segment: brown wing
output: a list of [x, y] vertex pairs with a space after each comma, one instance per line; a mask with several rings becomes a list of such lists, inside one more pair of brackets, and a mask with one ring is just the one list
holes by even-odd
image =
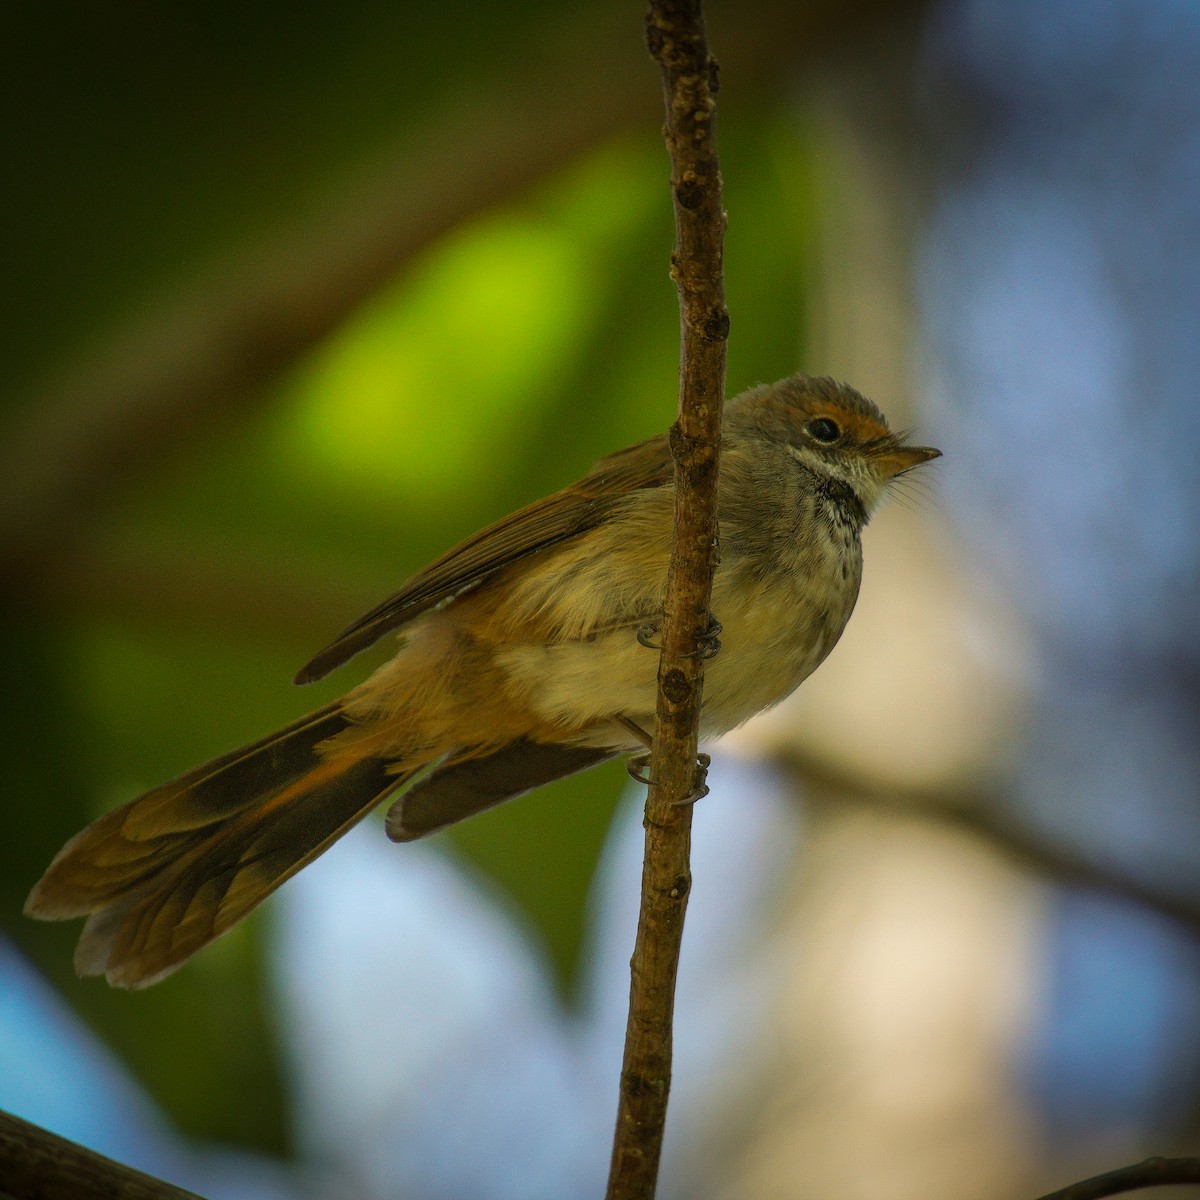
[[582, 481], [524, 508], [468, 538], [408, 580], [400, 590], [350, 625], [296, 674], [296, 684], [312, 683], [422, 612], [475, 587], [502, 568], [539, 551], [567, 541], [601, 524], [626, 492], [663, 485], [672, 479], [672, 465], [667, 435], [659, 435], [602, 459]]

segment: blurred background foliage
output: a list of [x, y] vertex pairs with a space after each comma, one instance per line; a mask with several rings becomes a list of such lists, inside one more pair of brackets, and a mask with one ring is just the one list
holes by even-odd
[[[487, 522], [573, 479], [600, 455], [667, 427], [676, 407], [678, 339], [659, 79], [642, 46], [641, 7], [598, 0], [262, 3], [19, 5], [5, 20], [4, 387], [0, 393], [0, 583], [3, 587], [5, 821], [0, 836], [0, 1092], [125, 1158], [133, 1106], [99, 1130], [71, 1119], [103, 1095], [14, 944], [187, 1135], [331, 1164], [354, 1195], [558, 1197], [598, 1192], [615, 1085], [637, 834], [617, 763], [501, 807], [417, 848], [350, 838], [252, 918], [157, 988], [130, 995], [72, 976], [75, 929], [21, 918], [26, 891], [64, 840], [108, 807], [298, 715], [363, 678], [386, 645], [301, 693], [287, 681], [320, 645], [432, 557]], [[738, 0], [709, 0], [708, 27], [723, 69], [720, 114], [731, 334], [727, 393], [804, 368], [849, 379], [947, 456], [867, 530], [865, 585], [853, 620], [831, 660], [786, 704], [732, 736], [696, 825], [700, 867], [689, 911], [663, 1197], [745, 1200], [814, 1196], [1005, 1200], [1153, 1153], [1195, 1150], [1200, 1058], [1200, 797], [1198, 359], [1200, 10], [1189, 0]], [[48, 1098], [3, 1075], [6, 1062], [72, 1063]], [[240, 1177], [205, 1194], [263, 1197]]]
[[[665, 155], [657, 132], [658, 81], [640, 46], [639, 14], [607, 5], [473, 2], [466, 4], [24, 6], [9, 29], [4, 325], [8, 334], [3, 439], [7, 472], [5, 679], [15, 702], [4, 757], [13, 765], [0, 875], [0, 924], [130, 1064], [185, 1131], [282, 1149], [287, 1127], [258, 966], [269, 910], [164, 986], [132, 997], [70, 982], [71, 929], [31, 925], [19, 916], [23, 894], [62, 840], [97, 813], [328, 698], [364, 674], [361, 664], [300, 695], [287, 679], [312, 650], [424, 562], [482, 524], [573, 479], [601, 454], [667, 426], [676, 406], [677, 314], [666, 267], [672, 238]], [[721, 136], [730, 214], [728, 290], [738, 329], [730, 351], [730, 391], [796, 369], [813, 194], [805, 131], [759, 66], [764, 33], [796, 22], [783, 6], [762, 5], [764, 21], [728, 64]], [[252, 369], [198, 399], [190, 389], [223, 351], [208, 311], [294, 281], [319, 290], [348, 268], [329, 253], [359, 235], [357, 192], [406, 169], [410, 130], [425, 144], [430, 178], [406, 177], [410, 193], [470, 170], [496, 118], [530, 167], [479, 181], [462, 216], [423, 233], [409, 254], [362, 247], [353, 304], [285, 335], [287, 346], [261, 380]], [[578, 952], [584, 895], [624, 772], [615, 764], [486, 815], [451, 834], [456, 848], [510, 894], [545, 940], [567, 996]], [[519, 142], [538, 137], [535, 116], [505, 111], [526, 73], [573, 74], [583, 85], [559, 104], [604, 109], [602, 130], [583, 112], [575, 145], [528, 156]], [[274, 1078], [267, 1102], [233, 1113], [220, 1099]], [[408, 220], [403, 193], [370, 219], [383, 230]], [[272, 329], [238, 328], [234, 363]], [[586, 92], [594, 75], [619, 95]], [[544, 63], [553, 42], [570, 57]]]

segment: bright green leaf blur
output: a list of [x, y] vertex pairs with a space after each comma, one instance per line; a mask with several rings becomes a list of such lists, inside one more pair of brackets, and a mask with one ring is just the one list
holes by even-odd
[[323, 349], [295, 380], [288, 432], [295, 440], [294, 454], [337, 488], [442, 512], [460, 506], [472, 487], [484, 488], [516, 471], [524, 446], [521, 427], [538, 418], [553, 387], [565, 380], [602, 308], [616, 255], [653, 213], [660, 183], [643, 146], [624, 145], [604, 151], [520, 210], [503, 212], [458, 233], [358, 316]]

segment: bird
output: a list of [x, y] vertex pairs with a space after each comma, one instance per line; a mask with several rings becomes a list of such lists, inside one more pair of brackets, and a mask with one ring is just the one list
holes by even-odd
[[[67, 842], [27, 897], [26, 914], [48, 920], [86, 918], [74, 957], [77, 972], [130, 990], [156, 983], [228, 929], [396, 791], [384, 827], [395, 842], [417, 839], [513, 797], [649, 744], [656, 706], [658, 658], [645, 635], [660, 619], [673, 527], [673, 462], [665, 432], [603, 458], [583, 479], [490, 525], [442, 555], [342, 632], [297, 672], [296, 684], [318, 680], [388, 634], [398, 638], [394, 657], [342, 697], [257, 741], [208, 762], [106, 814]], [[800, 374], [740, 394], [724, 408], [718, 490], [719, 557], [711, 595], [722, 650], [706, 664], [699, 736], [711, 740], [785, 698], [819, 666], [839, 639], [854, 608], [862, 572], [861, 532], [893, 481], [941, 453], [892, 432], [878, 407], [846, 383]]]

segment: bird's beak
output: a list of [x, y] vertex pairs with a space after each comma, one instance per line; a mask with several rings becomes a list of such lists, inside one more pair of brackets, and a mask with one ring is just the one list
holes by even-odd
[[941, 451], [933, 447], [910, 446], [894, 446], [874, 457], [873, 461], [882, 479], [886, 482], [924, 463], [941, 456]]

